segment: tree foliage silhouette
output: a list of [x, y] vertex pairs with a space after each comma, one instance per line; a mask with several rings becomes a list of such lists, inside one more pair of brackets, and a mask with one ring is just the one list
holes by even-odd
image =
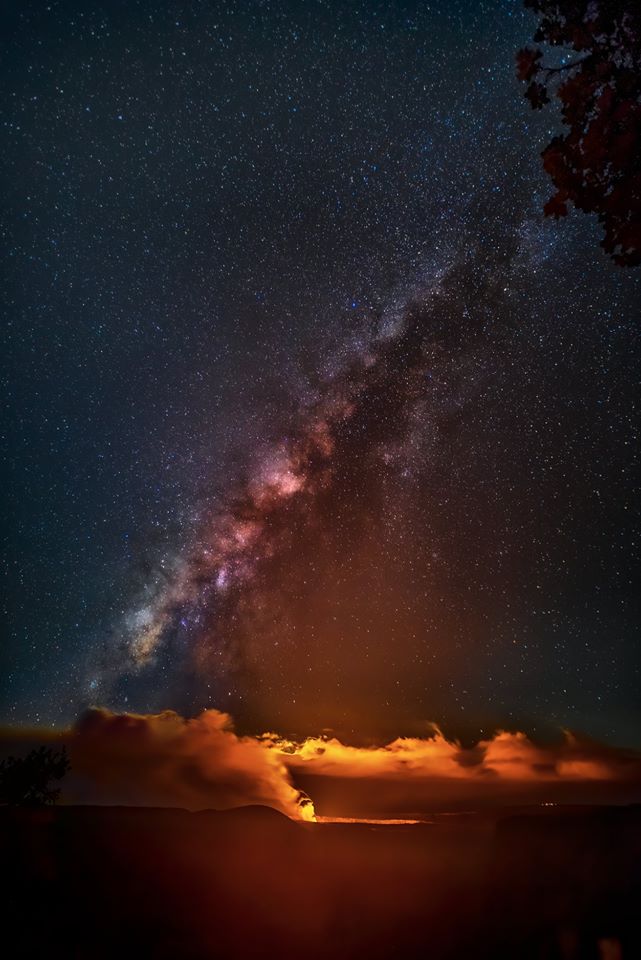
[[554, 97], [561, 103], [561, 116], [568, 133], [555, 137], [542, 152], [543, 164], [557, 190], [544, 207], [545, 214], [557, 218], [568, 214], [568, 203], [587, 213], [595, 213], [604, 228], [603, 249], [621, 266], [641, 265], [641, 0], [524, 0], [525, 6], [532, 9], [540, 18], [533, 41], [553, 47], [565, 47], [564, 56], [556, 59], [557, 65], [545, 66], [542, 47], [521, 49], [517, 55], [517, 77], [527, 84], [525, 95], [534, 109], [542, 109]]
[[43, 746], [33, 750], [24, 757], [18, 758], [11, 756], [0, 763], [0, 805], [39, 807], [57, 802], [61, 790], [51, 786], [51, 782], [62, 779], [71, 766], [64, 747], [59, 752]]

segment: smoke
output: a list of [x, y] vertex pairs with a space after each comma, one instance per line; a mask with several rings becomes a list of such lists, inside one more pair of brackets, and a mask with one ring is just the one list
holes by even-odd
[[313, 819], [313, 806], [292, 784], [285, 764], [277, 751], [269, 750], [256, 738], [236, 736], [229, 715], [216, 710], [205, 711], [195, 718], [187, 720], [170, 710], [157, 715], [121, 714], [95, 708], [85, 712], [65, 738], [69, 746], [78, 799], [88, 802], [155, 805], [222, 809], [251, 804], [266, 804], [296, 819]]
[[95, 708], [84, 713], [73, 728], [55, 735], [69, 750], [73, 769], [63, 793], [66, 802], [137, 804], [221, 809], [251, 804], [266, 804], [295, 819], [314, 820], [314, 812], [346, 817], [427, 817], [432, 811], [515, 803], [568, 802], [629, 802], [641, 800], [641, 755], [585, 740], [567, 732], [558, 744], [536, 744], [523, 733], [502, 731], [470, 748], [446, 737], [436, 728], [423, 738], [400, 738], [378, 747], [355, 747], [336, 738], [311, 737], [297, 743], [269, 732], [258, 736], [238, 736], [228, 714], [211, 709], [190, 720], [170, 711], [155, 715], [121, 713]]
[[423, 738], [399, 738], [385, 745], [376, 747], [356, 747], [347, 745], [334, 738], [308, 738], [300, 743], [267, 737], [277, 751], [285, 756], [286, 765], [290, 771], [303, 770], [319, 775], [408, 780], [414, 778], [467, 779], [480, 783], [500, 781], [551, 782], [566, 780], [601, 780], [626, 781], [641, 776], [641, 757], [635, 752], [629, 753], [579, 738], [567, 731], [559, 745], [537, 745], [521, 732], [498, 731], [491, 739], [479, 741], [474, 747], [465, 748], [457, 740], [448, 740], [436, 726], [431, 736]]
[[638, 802], [641, 798], [641, 755], [635, 751], [624, 751], [565, 732], [559, 743], [539, 745], [520, 732], [501, 731], [469, 748], [445, 737], [436, 727], [432, 734], [423, 738], [399, 738], [381, 746], [365, 748], [347, 745], [334, 738], [309, 738], [299, 743], [273, 739], [274, 748], [286, 754], [286, 765], [294, 781], [313, 797], [317, 813], [354, 817], [424, 817], [435, 811], [482, 808], [519, 804]]

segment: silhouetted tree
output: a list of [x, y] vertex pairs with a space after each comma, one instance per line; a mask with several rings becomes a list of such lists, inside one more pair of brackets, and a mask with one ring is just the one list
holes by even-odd
[[560, 101], [563, 122], [569, 132], [554, 138], [542, 153], [544, 166], [557, 190], [544, 207], [545, 214], [557, 217], [567, 215], [569, 203], [586, 212], [595, 213], [604, 227], [603, 248], [621, 266], [641, 265], [641, 0], [523, 0], [541, 18], [534, 37], [534, 42], [565, 48], [565, 56], [556, 59], [558, 65], [545, 66], [541, 47], [521, 49], [517, 55], [517, 77], [527, 84], [525, 95], [534, 109], [541, 109], [555, 97]]
[[55, 803], [58, 799], [61, 790], [50, 787], [51, 781], [62, 779], [71, 766], [64, 747], [58, 752], [43, 746], [33, 750], [23, 758], [11, 757], [0, 762], [0, 804], [15, 806], [29, 806], [36, 807]]

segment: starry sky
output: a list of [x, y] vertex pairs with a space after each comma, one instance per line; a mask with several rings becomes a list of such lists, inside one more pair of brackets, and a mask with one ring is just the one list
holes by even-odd
[[614, 743], [641, 746], [638, 464], [639, 273], [614, 266], [600, 250], [598, 225], [578, 213], [557, 224], [542, 217], [550, 191], [538, 154], [559, 126], [554, 111], [533, 114], [514, 76], [514, 55], [532, 36], [535, 21], [518, 2], [327, 0], [208, 2], [21, 2], [9, 3], [2, 38], [2, 215], [6, 346], [3, 352], [4, 621], [0, 722], [29, 726], [68, 724], [90, 703], [118, 710], [229, 710], [241, 730], [306, 735], [330, 729], [351, 740], [412, 734], [433, 720], [454, 736], [477, 738], [505, 725], [542, 738], [565, 726]]

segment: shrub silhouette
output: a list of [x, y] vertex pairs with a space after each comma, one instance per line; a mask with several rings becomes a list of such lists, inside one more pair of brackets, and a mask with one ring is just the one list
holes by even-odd
[[18, 758], [11, 756], [0, 763], [0, 804], [12, 806], [39, 807], [57, 802], [61, 789], [50, 786], [51, 782], [62, 778], [71, 766], [64, 747], [59, 752], [43, 746], [33, 750], [24, 757]]

